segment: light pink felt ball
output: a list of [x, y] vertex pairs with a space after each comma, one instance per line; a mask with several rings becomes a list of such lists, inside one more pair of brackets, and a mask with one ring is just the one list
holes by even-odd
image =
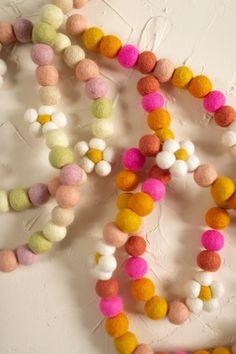
[[9, 272], [13, 271], [17, 268], [18, 264], [15, 252], [9, 249], [5, 249], [0, 251], [0, 271], [5, 272]]
[[49, 192], [48, 187], [46, 184], [40, 183], [38, 183], [33, 185], [29, 188], [28, 193], [31, 203], [35, 206], [40, 206], [48, 202], [50, 196]]
[[208, 95], [204, 97], [203, 102], [204, 107], [206, 111], [211, 113], [215, 112], [221, 108], [222, 107], [223, 107], [226, 101], [226, 97], [225, 96], [221, 91], [215, 90], [216, 91], [211, 91]]
[[36, 78], [40, 86], [56, 86], [58, 82], [59, 76], [59, 74], [55, 66], [51, 65], [44, 65], [42, 66], [38, 66], [36, 70]]
[[164, 83], [169, 82], [174, 72], [175, 68], [174, 64], [168, 59], [160, 59], [159, 61], [158, 59], [153, 75], [157, 78], [160, 83]]
[[53, 60], [54, 54], [53, 49], [49, 46], [45, 44], [36, 44], [32, 47], [31, 51], [31, 55], [32, 61], [36, 64], [40, 66], [47, 65], [51, 64]]
[[76, 76], [79, 80], [87, 82], [85, 81], [87, 81], [98, 77], [99, 73], [99, 68], [95, 62], [93, 60], [89, 59], [82, 59], [77, 65], [75, 70]]
[[150, 93], [142, 97], [142, 99], [141, 104], [144, 110], [144, 111], [149, 112], [163, 107], [164, 105], [164, 98], [160, 93], [154, 92], [156, 93]]
[[117, 248], [120, 247], [121, 247], [125, 244], [128, 239], [128, 234], [123, 232], [118, 228], [114, 222], [110, 222], [105, 225], [103, 229], [103, 238], [106, 243], [113, 246]]
[[125, 271], [128, 276], [132, 279], [140, 279], [146, 275], [148, 267], [146, 260], [141, 257], [131, 257], [126, 261], [125, 266]]
[[56, 193], [57, 190], [61, 184], [60, 180], [58, 176], [57, 176], [53, 178], [49, 181], [48, 186], [48, 188], [50, 195], [54, 197]]
[[122, 158], [122, 163], [125, 168], [130, 170], [135, 171], [142, 169], [145, 163], [145, 158], [142, 154], [138, 148], [130, 148], [124, 151]]
[[87, 82], [85, 88], [86, 93], [89, 99], [94, 100], [107, 95], [108, 89], [107, 83], [104, 79], [97, 77], [99, 78], [92, 79], [88, 81]]
[[14, 32], [17, 39], [20, 43], [30, 43], [32, 38], [32, 34], [33, 26], [32, 22], [27, 19], [23, 19], [19, 18], [21, 19], [17, 19], [13, 27], [14, 28]]
[[177, 300], [170, 303], [169, 304], [168, 315], [167, 315], [170, 322], [176, 325], [178, 325], [182, 324], [189, 318], [190, 314], [190, 313], [187, 307], [183, 302]]
[[150, 195], [153, 199], [154, 201], [158, 201], [164, 198], [166, 192], [166, 188], [163, 182], [153, 178], [147, 178], [142, 184], [141, 190], [146, 193]]
[[82, 181], [83, 176], [83, 172], [81, 168], [76, 164], [71, 164], [67, 165], [60, 170], [60, 180], [61, 184], [66, 185], [79, 185]]
[[216, 179], [218, 175], [214, 165], [208, 164], [202, 164], [194, 171], [194, 175], [193, 176], [195, 181], [199, 186], [204, 187], [208, 187], [213, 184]]
[[201, 237], [201, 242], [204, 248], [210, 251], [217, 251], [221, 250], [224, 246], [224, 237], [222, 233], [218, 231], [214, 230], [208, 230], [204, 232]]
[[123, 304], [122, 299], [118, 296], [113, 296], [115, 297], [107, 298], [103, 298], [100, 300], [99, 307], [102, 314], [106, 317], [114, 317], [123, 311]]
[[86, 29], [87, 27], [87, 22], [85, 18], [82, 15], [78, 14], [74, 14], [68, 17], [70, 18], [67, 19], [66, 26], [67, 32], [72, 36], [78, 37], [81, 36]]
[[31, 265], [37, 261], [38, 259], [38, 255], [34, 253], [29, 249], [27, 245], [21, 245], [23, 246], [18, 247], [16, 251], [17, 255], [17, 257], [19, 264], [27, 266], [27, 265]]
[[88, 1], [89, 0], [74, 0], [73, 4], [74, 8], [78, 9], [79, 8], [83, 7]]
[[119, 62], [121, 66], [128, 69], [134, 67], [137, 62], [139, 56], [139, 52], [138, 48], [132, 45], [128, 44], [126, 45], [124, 45], [120, 50], [117, 57], [118, 61]]
[[80, 199], [80, 195], [79, 188], [76, 186], [70, 186], [62, 185], [57, 189], [55, 197], [58, 204], [61, 208], [72, 208], [76, 206], [79, 203]]
[[145, 344], [139, 344], [136, 348], [134, 352], [132, 353], [135, 354], [153, 354], [153, 351], [149, 345]]

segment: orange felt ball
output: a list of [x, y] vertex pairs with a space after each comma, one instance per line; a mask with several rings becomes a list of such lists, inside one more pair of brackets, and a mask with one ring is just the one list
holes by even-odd
[[167, 184], [169, 183], [171, 179], [171, 175], [169, 171], [170, 170], [163, 170], [159, 167], [157, 165], [153, 165], [150, 169], [149, 172], [149, 176], [150, 178], [154, 178], [159, 180], [166, 185]]
[[137, 68], [141, 73], [145, 74], [149, 73], [153, 71], [156, 65], [157, 61], [155, 54], [150, 51], [144, 51], [139, 55], [137, 63]]
[[73, 3], [73, 7], [77, 9], [82, 7], [89, 1], [87, 0], [74, 0]]
[[87, 27], [87, 22], [85, 18], [81, 15], [77, 14], [72, 14], [74, 15], [69, 16], [66, 23], [66, 29], [67, 31], [70, 35], [78, 37], [81, 36], [86, 29]]
[[59, 207], [64, 208], [72, 208], [76, 206], [79, 203], [80, 199], [80, 194], [78, 186], [72, 186], [62, 185], [56, 190], [56, 194], [55, 197]]
[[130, 256], [137, 257], [141, 256], [145, 251], [146, 249], [146, 242], [143, 237], [139, 236], [130, 236], [128, 240], [125, 245], [125, 249], [126, 251]]
[[168, 128], [171, 122], [171, 118], [169, 112], [164, 109], [158, 109], [149, 113], [147, 119], [148, 126], [153, 130], [156, 131], [160, 129]]
[[189, 84], [188, 89], [191, 95], [197, 98], [202, 98], [204, 97], [211, 92], [212, 88], [212, 84], [211, 82], [206, 76], [202, 75], [198, 75], [191, 80]]
[[236, 210], [236, 191], [230, 198], [227, 202], [227, 207], [229, 207], [231, 209]]
[[8, 249], [7, 249], [0, 251], [0, 271], [5, 272], [9, 272], [13, 271], [17, 268], [18, 264], [17, 259], [15, 254], [12, 250]]
[[135, 190], [138, 184], [138, 177], [134, 172], [126, 170], [122, 170], [116, 175], [115, 179], [116, 187], [121, 190], [126, 191], [130, 191]]
[[215, 112], [214, 117], [215, 123], [218, 125], [222, 127], [226, 127], [230, 125], [236, 118], [236, 113], [233, 107], [225, 105]]
[[116, 279], [114, 278], [112, 278], [108, 280], [98, 280], [96, 284], [96, 292], [99, 297], [106, 298], [112, 297], [116, 296], [119, 290], [119, 285]]
[[141, 216], [145, 216], [149, 214], [150, 214], [153, 209], [154, 205], [153, 198], [152, 200], [151, 196], [146, 193], [142, 192], [139, 192], [134, 194], [129, 198], [128, 203], [128, 208], [129, 208], [134, 211], [137, 215]]
[[104, 57], [109, 58], [111, 59], [116, 57], [122, 45], [122, 44], [119, 38], [113, 35], [107, 35], [103, 37], [100, 43], [100, 52]]
[[208, 226], [214, 229], [220, 230], [225, 228], [229, 225], [230, 221], [230, 216], [228, 212], [224, 209], [219, 207], [209, 208], [205, 216], [205, 220]]
[[123, 313], [119, 313], [117, 316], [109, 318], [106, 319], [105, 324], [105, 328], [108, 334], [113, 337], [116, 338], [117, 338], [123, 335], [128, 331], [128, 327], [129, 323], [127, 316]]
[[57, 69], [52, 65], [43, 65], [45, 66], [41, 66], [37, 67], [36, 72], [36, 78], [38, 82], [41, 86], [56, 86], [58, 82], [59, 76]]
[[48, 186], [48, 188], [50, 195], [54, 197], [58, 188], [61, 185], [60, 178], [57, 176], [53, 178], [49, 181]]
[[220, 268], [221, 264], [221, 258], [219, 254], [213, 251], [210, 251], [207, 250], [203, 251], [198, 254], [197, 261], [198, 266], [205, 271], [214, 272], [218, 270]]
[[16, 41], [16, 37], [15, 36], [13, 27], [10, 23], [2, 21], [0, 21], [0, 43], [3, 45], [8, 45], [12, 44]]
[[131, 282], [131, 294], [136, 301], [147, 301], [151, 299], [154, 295], [155, 291], [155, 287], [153, 282], [150, 279], [146, 278], [140, 278], [142, 279], [138, 279]]
[[147, 157], [153, 157], [160, 151], [161, 147], [161, 142], [159, 138], [155, 135], [150, 134], [143, 136], [139, 141], [139, 149], [144, 156]]
[[117, 200], [116, 205], [118, 209], [120, 209], [127, 208], [128, 206], [128, 201], [132, 195], [132, 193], [124, 193], [120, 194], [117, 198]]
[[147, 76], [140, 79], [139, 80], [137, 84], [137, 89], [140, 95], [144, 96], [150, 93], [153, 93], [159, 90], [160, 86], [158, 81], [155, 77], [150, 75], [151, 76]]

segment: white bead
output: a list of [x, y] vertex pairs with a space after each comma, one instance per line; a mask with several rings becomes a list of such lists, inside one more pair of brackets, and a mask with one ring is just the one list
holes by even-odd
[[63, 128], [67, 125], [67, 119], [64, 113], [60, 112], [59, 112], [52, 114], [52, 119], [53, 123], [55, 123], [58, 127]]
[[99, 119], [95, 118], [94, 120], [93, 118], [92, 130], [93, 134], [97, 137], [102, 139], [107, 138], [113, 135], [114, 131], [114, 127], [113, 124], [112, 119]]
[[94, 267], [96, 268], [91, 271], [92, 275], [96, 278], [95, 279], [106, 281], [104, 280], [108, 280], [111, 279], [112, 275], [112, 273], [104, 272], [101, 271], [101, 269], [100, 271], [98, 267]]
[[167, 151], [161, 151], [156, 157], [156, 162], [158, 166], [162, 169], [169, 169], [174, 163], [176, 159], [174, 154]]
[[189, 157], [186, 162], [188, 170], [188, 172], [192, 172], [196, 170], [198, 167], [200, 163], [199, 159], [196, 155], [193, 155], [189, 156]]
[[99, 151], [104, 151], [104, 150], [106, 147], [106, 142], [102, 139], [96, 138], [92, 138], [89, 142], [89, 147], [91, 148], [101, 150]]
[[179, 143], [176, 141], [172, 139], [169, 139], [164, 142], [162, 150], [165, 151], [167, 151], [171, 153], [175, 153], [180, 147]]
[[186, 304], [190, 311], [195, 314], [199, 314], [203, 309], [203, 301], [201, 299], [197, 298], [187, 298], [186, 300]]
[[95, 165], [93, 161], [92, 161], [88, 158], [87, 157], [83, 157], [80, 161], [79, 164], [82, 169], [87, 173], [91, 173], [94, 169]]
[[62, 33], [57, 33], [53, 48], [56, 54], [61, 54], [65, 49], [71, 45], [71, 41], [69, 37]]
[[188, 153], [190, 155], [192, 155], [194, 153], [195, 149], [194, 145], [191, 141], [187, 140], [185, 141], [181, 141], [180, 143], [180, 147], [185, 149]]
[[30, 124], [29, 129], [30, 133], [36, 137], [38, 137], [42, 135], [42, 127], [40, 123], [38, 122], [34, 122]]
[[184, 288], [185, 294], [186, 297], [191, 298], [197, 298], [199, 296], [201, 288], [200, 284], [194, 280], [189, 280], [191, 281], [187, 282]]
[[102, 256], [99, 260], [99, 268], [101, 271], [110, 273], [114, 272], [117, 266], [117, 262], [114, 256], [110, 255], [108, 256]]
[[169, 170], [172, 176], [177, 178], [185, 176], [188, 170], [188, 168], [186, 162], [182, 160], [176, 160], [172, 166], [171, 166]]
[[66, 227], [61, 226], [57, 225], [51, 221], [50, 220], [43, 228], [43, 230], [42, 230], [45, 237], [46, 238], [50, 241], [53, 242], [58, 242], [64, 239], [66, 235], [67, 231]]
[[111, 147], [107, 147], [103, 152], [103, 159], [108, 162], [112, 164], [115, 162], [116, 157], [115, 150]]
[[31, 123], [36, 122], [38, 118], [38, 114], [36, 110], [34, 109], [29, 109], [25, 112], [24, 116], [24, 120], [29, 123]]
[[96, 251], [100, 253], [102, 255], [113, 255], [116, 249], [115, 247], [108, 245], [102, 240], [101, 240], [97, 243], [96, 247]]
[[38, 111], [38, 115], [50, 115], [50, 116], [55, 112], [55, 108], [51, 106], [43, 105], [41, 106], [40, 107]]
[[236, 121], [233, 121], [228, 127], [228, 128], [230, 131], [234, 131], [236, 134]]
[[0, 88], [3, 86], [4, 80], [2, 76], [0, 76]]
[[59, 130], [52, 130], [48, 131], [45, 135], [46, 141], [46, 143], [49, 149], [51, 149], [55, 146], [59, 146], [68, 147], [69, 145], [69, 141], [67, 136], [64, 131], [57, 129]]
[[200, 285], [205, 286], [210, 286], [212, 282], [212, 274], [209, 272], [200, 271], [195, 274], [194, 278]]
[[54, 5], [50, 4], [47, 4], [43, 6], [40, 11], [40, 21], [47, 23], [52, 26], [57, 30], [62, 24], [64, 19], [64, 15], [61, 9], [58, 7]]
[[99, 162], [95, 165], [95, 171], [98, 175], [103, 177], [108, 176], [111, 172], [111, 165], [106, 161], [103, 160]]
[[75, 149], [77, 153], [78, 153], [80, 157], [82, 157], [89, 151], [89, 147], [87, 143], [88, 142], [83, 141], [79, 141], [75, 146]]
[[0, 190], [0, 213], [5, 213], [9, 211], [10, 209], [10, 207], [8, 199], [8, 193], [6, 191], [2, 190]]
[[221, 298], [224, 294], [224, 285], [221, 283], [217, 281], [212, 281], [210, 288], [211, 288], [212, 296], [212, 297], [217, 299]]
[[65, 209], [57, 206], [52, 210], [52, 214], [51, 215], [53, 223], [57, 224], [57, 225], [66, 227], [73, 223], [75, 215], [74, 210], [75, 209]]
[[222, 135], [222, 144], [227, 147], [231, 147], [236, 144], [236, 132], [230, 130], [226, 132]]
[[42, 127], [42, 131], [44, 135], [50, 131], [53, 130], [58, 130], [58, 126], [54, 123], [52, 122], [49, 122], [45, 123]]
[[0, 59], [0, 76], [4, 76], [6, 74], [7, 70], [7, 66], [6, 62], [2, 59]]
[[208, 312], [213, 312], [217, 310], [219, 306], [219, 303], [217, 299], [211, 299], [207, 301], [204, 301], [203, 309]]

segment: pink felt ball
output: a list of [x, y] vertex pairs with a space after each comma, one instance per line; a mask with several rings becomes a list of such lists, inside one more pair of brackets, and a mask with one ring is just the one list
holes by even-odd
[[48, 202], [50, 196], [49, 192], [48, 187], [46, 184], [40, 183], [38, 183], [33, 185], [29, 188], [28, 193], [31, 203], [35, 206], [40, 206]]
[[107, 83], [104, 79], [97, 77], [99, 78], [92, 79], [88, 81], [87, 82], [85, 88], [86, 93], [89, 99], [94, 100], [107, 95], [108, 89]]
[[19, 247], [18, 247], [16, 251], [17, 257], [19, 264], [24, 265], [31, 265], [37, 261], [38, 259], [38, 255], [34, 253], [29, 249], [27, 245], [23, 245]]
[[59, 76], [59, 74], [55, 66], [51, 65], [44, 65], [42, 66], [38, 66], [36, 70], [36, 78], [40, 86], [56, 86], [58, 82]]
[[14, 32], [17, 39], [20, 43], [29, 43], [31, 42], [33, 26], [32, 22], [27, 19], [17, 19], [13, 27], [14, 28]]
[[139, 53], [139, 52], [138, 48], [132, 45], [129, 44], [125, 45], [119, 50], [118, 57], [117, 57], [119, 64], [125, 68], [129, 68], [127, 69], [134, 67], [138, 59]]
[[153, 351], [149, 345], [145, 344], [139, 344], [136, 348], [134, 352], [132, 353], [135, 354], [153, 354]]
[[163, 182], [154, 178], [147, 178], [142, 184], [141, 190], [146, 193], [150, 195], [153, 199], [154, 201], [158, 201], [162, 199], [165, 196], [166, 188]]
[[80, 199], [80, 195], [79, 188], [76, 186], [70, 186], [62, 185], [57, 189], [55, 197], [59, 207], [64, 208], [72, 208], [76, 206], [79, 203]]
[[176, 300], [169, 303], [168, 316], [169, 321], [174, 324], [177, 325], [183, 324], [189, 317], [190, 315], [190, 313], [187, 307], [183, 302]]
[[214, 230], [208, 230], [204, 232], [201, 237], [201, 242], [204, 248], [210, 251], [217, 251], [221, 250], [224, 246], [224, 237], [222, 233], [218, 231]]
[[99, 307], [102, 314], [106, 317], [114, 317], [120, 313], [123, 309], [123, 304], [122, 300], [119, 296], [115, 296], [113, 297], [107, 298], [103, 298], [100, 300]]
[[49, 46], [45, 44], [36, 44], [32, 47], [31, 51], [31, 55], [32, 61], [36, 64], [40, 66], [47, 65], [51, 64], [53, 60], [54, 54], [53, 49]]
[[125, 271], [128, 276], [133, 279], [140, 279], [146, 275], [148, 267], [146, 260], [141, 257], [131, 257], [126, 261], [125, 266]]
[[48, 188], [50, 195], [54, 197], [56, 193], [57, 190], [61, 184], [60, 180], [58, 176], [57, 176], [53, 178], [49, 181], [48, 186]]
[[145, 158], [142, 154], [138, 148], [130, 148], [124, 151], [122, 158], [122, 163], [125, 168], [130, 170], [133, 171], [141, 170], [145, 163]]
[[141, 103], [144, 110], [144, 111], [149, 112], [153, 111], [154, 110], [162, 108], [164, 105], [164, 98], [160, 93], [156, 93], [156, 92], [154, 93], [150, 93], [142, 97], [142, 99]]
[[83, 176], [83, 172], [81, 168], [76, 164], [71, 164], [67, 165], [60, 170], [60, 180], [61, 184], [66, 185], [79, 185], [82, 181]]
[[204, 97], [203, 104], [206, 111], [211, 113], [214, 112], [215, 112], [220, 109], [224, 105], [226, 101], [226, 97], [225, 96], [221, 91], [215, 90], [216, 91], [211, 91], [208, 95]]
[[160, 83], [164, 83], [168, 82], [171, 78], [174, 72], [175, 68], [174, 64], [169, 60], [167, 59], [160, 59], [159, 61], [158, 59], [154, 72], [154, 74]]
[[105, 242], [117, 248], [120, 247], [121, 247], [125, 244], [128, 239], [128, 234], [123, 232], [118, 228], [114, 222], [110, 222], [105, 225], [103, 229], [103, 237]]
[[95, 62], [93, 60], [89, 59], [82, 59], [77, 65], [75, 70], [76, 76], [78, 79], [85, 82], [91, 79], [96, 78], [98, 77], [99, 73], [99, 68]]
[[74, 14], [68, 17], [66, 24], [66, 29], [69, 34], [73, 36], [77, 36], [77, 37], [81, 36], [86, 29], [87, 27], [87, 22], [85, 18], [82, 15], [78, 14]]

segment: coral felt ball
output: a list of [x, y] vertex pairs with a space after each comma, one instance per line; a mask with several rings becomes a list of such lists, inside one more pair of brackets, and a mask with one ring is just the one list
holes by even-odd
[[138, 177], [134, 172], [125, 170], [121, 170], [116, 176], [115, 180], [116, 186], [119, 189], [123, 191], [130, 191], [135, 190], [138, 184]]
[[213, 198], [216, 202], [223, 202], [230, 198], [233, 194], [235, 190], [235, 186], [233, 180], [227, 177], [221, 176], [216, 179], [212, 185], [211, 190], [211, 194]]
[[79, 202], [80, 201], [80, 197], [79, 188], [76, 186], [66, 186], [62, 185], [57, 189], [55, 197], [58, 204], [61, 208], [72, 208], [76, 206]]
[[199, 186], [204, 187], [208, 187], [214, 183], [218, 175], [217, 176], [217, 172], [214, 166], [210, 164], [202, 164], [204, 165], [200, 165], [194, 172], [194, 174], [193, 176], [195, 181]]
[[188, 89], [191, 95], [197, 98], [202, 98], [209, 94], [212, 89], [212, 84], [210, 80], [206, 76], [202, 75], [198, 75], [191, 80], [189, 84]]
[[201, 242], [204, 248], [211, 251], [217, 251], [221, 250], [224, 246], [224, 236], [219, 231], [213, 230], [208, 230], [204, 232], [201, 237]]
[[58, 176], [57, 176], [53, 178], [49, 181], [48, 185], [48, 189], [51, 196], [55, 196], [57, 190], [60, 185], [61, 185], [60, 180]]
[[137, 257], [141, 256], [145, 251], [146, 249], [146, 242], [143, 237], [139, 236], [130, 236], [128, 240], [125, 245], [125, 249], [126, 251], [130, 256]]
[[139, 344], [133, 353], [134, 354], [154, 354], [154, 353], [150, 346], [145, 344]]
[[129, 354], [133, 353], [137, 346], [137, 340], [134, 334], [130, 332], [126, 332], [125, 334], [114, 340], [114, 344], [116, 351], [120, 354]]
[[141, 192], [140, 192], [133, 194], [129, 199], [128, 204], [128, 208], [129, 208], [134, 211], [137, 215], [141, 216], [145, 216], [149, 214], [150, 214], [153, 209], [154, 205], [153, 199], [151, 198], [149, 194]]
[[113, 297], [117, 295], [119, 290], [119, 285], [116, 279], [115, 278], [111, 278], [108, 280], [98, 280], [96, 284], [96, 292], [99, 297], [104, 298], [108, 298]]
[[208, 226], [214, 229], [218, 229], [218, 230], [226, 228], [229, 225], [230, 221], [230, 216], [228, 212], [222, 208], [219, 207], [209, 208], [205, 216], [205, 220]]
[[171, 118], [169, 112], [164, 109], [158, 109], [149, 113], [147, 119], [148, 126], [153, 130], [156, 131], [160, 129], [168, 128], [171, 122]]
[[43, 234], [42, 232], [36, 232], [30, 236], [28, 244], [29, 249], [33, 252], [37, 254], [41, 254], [49, 251], [52, 247], [52, 242], [46, 239]]
[[87, 22], [85, 18], [82, 15], [78, 14], [74, 14], [70, 16], [69, 16], [66, 23], [66, 29], [69, 34], [73, 36], [77, 36], [77, 37], [81, 36], [86, 29], [87, 27]]
[[139, 141], [139, 149], [143, 156], [148, 157], [154, 157], [160, 150], [161, 146], [161, 142], [159, 138], [155, 135], [148, 134], [148, 135], [143, 136]]
[[60, 169], [66, 165], [73, 163], [74, 159], [73, 152], [72, 154], [71, 150], [65, 147], [61, 146], [56, 146], [54, 147], [53, 147], [49, 154], [49, 160], [51, 164], [54, 168]]
[[128, 233], [132, 233], [136, 231], [140, 228], [141, 224], [141, 218], [134, 212], [130, 209], [128, 208], [123, 208], [125, 209], [121, 209], [117, 214], [116, 219], [116, 223], [117, 225], [123, 232]]
[[43, 66], [39, 66], [36, 70], [36, 78], [38, 82], [41, 86], [54, 86], [58, 83], [59, 75], [57, 69], [52, 65], [45, 65]]
[[134, 279], [134, 280], [143, 278], [147, 272], [148, 268], [148, 266], [146, 260], [141, 257], [129, 257], [125, 263], [125, 271], [129, 278]]
[[175, 69], [175, 70], [171, 80], [172, 85], [178, 88], [184, 88], [188, 85], [191, 80], [193, 76], [193, 74], [191, 70], [187, 67], [186, 66], [182, 66]]
[[17, 267], [18, 266], [17, 259], [15, 254], [12, 250], [6, 249], [0, 251], [0, 271], [5, 272], [9, 272], [14, 271]]
[[132, 171], [136, 171], [142, 169], [145, 163], [145, 158], [142, 154], [138, 148], [129, 148], [123, 153], [122, 158], [122, 163], [125, 168], [130, 170]]
[[117, 315], [117, 316], [109, 318], [106, 319], [105, 324], [105, 328], [107, 333], [111, 336], [115, 338], [118, 338], [123, 335], [128, 331], [128, 326], [129, 324], [127, 316], [123, 313], [122, 312]]
[[99, 50], [100, 43], [104, 35], [103, 31], [99, 28], [95, 27], [90, 27], [92, 28], [88, 28], [83, 34], [82, 40], [85, 47], [87, 49], [94, 52], [98, 52]]
[[3, 45], [8, 45], [12, 44], [16, 41], [16, 37], [15, 36], [13, 27], [10, 23], [2, 21], [0, 21], [0, 43]]
[[91, 100], [95, 100], [106, 95], [108, 91], [108, 87], [106, 82], [104, 79], [97, 77], [99, 78], [92, 79], [86, 82], [85, 90], [87, 95]]
[[142, 73], [145, 74], [149, 73], [153, 71], [157, 62], [157, 58], [156, 58], [155, 54], [150, 51], [145, 51], [141, 53], [138, 58], [137, 65], [138, 70]]
[[150, 93], [154, 93], [159, 90], [160, 85], [159, 84], [158, 80], [153, 76], [149, 75], [151, 76], [147, 76], [140, 79], [139, 80], [137, 84], [137, 89], [141, 96], [142, 96], [146, 95]]
[[99, 74], [99, 69], [97, 65], [93, 60], [89, 59], [83, 59], [77, 64], [76, 69], [76, 76], [79, 80], [83, 81], [87, 81], [91, 79], [96, 78]]
[[128, 207], [128, 201], [132, 195], [132, 193], [124, 193], [120, 194], [117, 198], [116, 205], [118, 209], [122, 209]]
[[123, 232], [118, 228], [114, 222], [110, 222], [105, 225], [103, 229], [103, 238], [105, 242], [117, 248], [120, 247], [122, 247], [126, 242], [128, 238], [128, 234]]
[[182, 324], [189, 318], [190, 314], [190, 313], [186, 305], [180, 301], [174, 301], [170, 303], [169, 302], [168, 315], [168, 320], [172, 323], [176, 325], [178, 325]]
[[107, 118], [111, 117], [113, 110], [113, 106], [111, 100], [106, 97], [102, 97], [97, 99], [92, 103], [91, 107], [91, 111], [94, 117], [98, 118], [99, 119]]
[[154, 74], [157, 78], [160, 83], [164, 83], [168, 82], [171, 78], [173, 74], [175, 69], [174, 65], [170, 60], [166, 59], [161, 59], [159, 60], [158, 60], [156, 65], [155, 67]]
[[38, 22], [40, 23], [35, 24], [33, 28], [32, 35], [32, 42], [35, 43], [41, 43], [46, 44], [50, 46], [53, 46], [56, 38], [56, 32], [55, 28], [51, 25], [43, 22]]
[[40, 206], [44, 204], [49, 200], [50, 196], [48, 188], [46, 184], [40, 183], [38, 183], [31, 186], [28, 191], [28, 195], [31, 202], [34, 206]]
[[143, 182], [142, 185], [142, 192], [146, 193], [150, 195], [154, 201], [158, 201], [162, 199], [165, 195], [166, 189], [164, 184], [160, 181], [156, 179], [152, 178], [149, 178]]
[[136, 64], [138, 59], [139, 53], [139, 52], [138, 48], [132, 45], [128, 44], [126, 45], [124, 45], [120, 50], [118, 54], [118, 62], [119, 62], [121, 66], [128, 69], [134, 67]]
[[214, 272], [218, 270], [220, 268], [221, 264], [221, 258], [217, 252], [211, 251], [206, 250], [201, 252], [200, 252], [197, 257], [197, 263], [199, 267], [205, 271]]
[[150, 169], [149, 172], [149, 176], [150, 178], [154, 178], [159, 180], [165, 185], [169, 183], [171, 179], [171, 172], [170, 174], [169, 170], [163, 170], [159, 167], [157, 165], [153, 165]]
[[147, 301], [151, 299], [154, 295], [155, 291], [155, 287], [153, 283], [150, 279], [146, 278], [141, 278], [143, 279], [138, 279], [131, 282], [131, 293], [133, 297], [136, 301]]
[[67, 165], [60, 170], [60, 180], [61, 184], [66, 185], [79, 185], [82, 181], [83, 176], [83, 172], [81, 168], [76, 164], [71, 164]]
[[149, 93], [151, 94], [144, 95], [142, 98], [141, 104], [145, 112], [150, 112], [163, 107], [164, 105], [164, 98], [161, 94], [157, 93]]
[[226, 127], [230, 125], [236, 118], [236, 113], [233, 107], [225, 105], [215, 112], [214, 117], [216, 124], [222, 127]]
[[16, 211], [22, 211], [27, 209], [30, 208], [31, 204], [28, 194], [26, 190], [22, 188], [16, 188], [12, 190], [11, 190], [9, 194], [9, 202], [12, 209]]
[[18, 247], [16, 251], [17, 257], [19, 264], [27, 266], [27, 265], [31, 265], [37, 261], [38, 259], [38, 255], [37, 255], [30, 250], [27, 245], [23, 245], [19, 247]]
[[74, 0], [73, 3], [74, 8], [78, 9], [79, 8], [83, 7], [88, 1], [89, 0]]
[[116, 57], [122, 45], [122, 44], [119, 38], [113, 35], [107, 35], [103, 37], [100, 43], [100, 52], [104, 57], [111, 58], [111, 59]]
[[223, 93], [220, 91], [214, 90], [216, 91], [212, 91], [206, 96], [205, 97], [203, 101], [203, 104], [206, 111], [211, 113], [215, 112], [221, 108], [222, 107], [223, 107], [226, 101], [226, 99]]
[[113, 296], [115, 297], [107, 298], [103, 298], [100, 300], [99, 307], [101, 312], [104, 316], [109, 318], [118, 315], [123, 310], [123, 306], [122, 299], [118, 296]]
[[150, 300], [146, 302], [144, 309], [145, 312], [148, 317], [154, 320], [159, 320], [165, 317], [167, 313], [168, 307], [166, 300], [163, 297], [155, 296], [150, 299]]
[[36, 44], [32, 47], [31, 52], [31, 58], [34, 63], [40, 66], [47, 65], [51, 64], [53, 60], [54, 55], [53, 50], [51, 47], [45, 44]]
[[17, 19], [13, 26], [14, 28], [14, 32], [17, 39], [20, 43], [30, 43], [31, 41], [33, 26], [32, 22], [26, 19], [19, 18], [21, 19]]

